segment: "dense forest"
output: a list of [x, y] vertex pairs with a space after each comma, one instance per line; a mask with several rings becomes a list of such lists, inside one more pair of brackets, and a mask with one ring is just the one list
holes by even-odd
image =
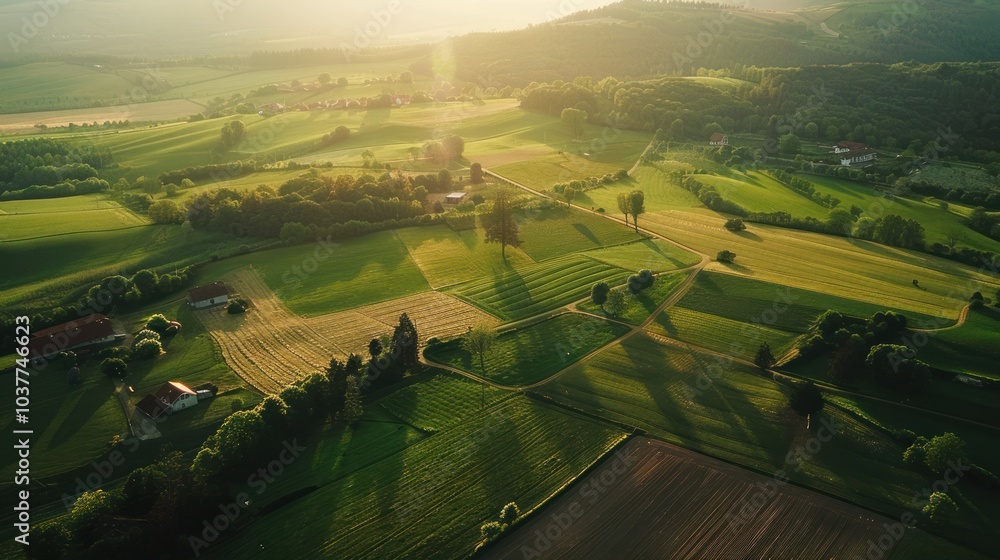
[[572, 82], [532, 83], [522, 91], [522, 107], [559, 116], [564, 108], [582, 109], [593, 123], [613, 122], [620, 127], [649, 131], [664, 130], [671, 139], [704, 139], [713, 132], [742, 132], [762, 134], [775, 138], [790, 134], [807, 139], [834, 142], [845, 140], [862, 142], [876, 148], [902, 151], [904, 155], [929, 159], [951, 156], [989, 164], [1000, 160], [1000, 63], [938, 63], [931, 65], [903, 64], [859, 64], [766, 69], [761, 72], [761, 82], [726, 91], [688, 78], [662, 78], [624, 83], [610, 77], [592, 85], [590, 78], [577, 78]]

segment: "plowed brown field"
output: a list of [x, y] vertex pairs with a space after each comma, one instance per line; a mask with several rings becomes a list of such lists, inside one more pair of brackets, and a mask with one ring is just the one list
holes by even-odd
[[599, 467], [500, 541], [484, 556], [490, 560], [557, 559], [573, 560], [636, 559], [796, 559], [865, 558], [867, 547], [885, 533], [884, 526], [892, 521], [832, 498], [789, 484], [777, 484], [775, 480], [657, 440], [635, 438]]

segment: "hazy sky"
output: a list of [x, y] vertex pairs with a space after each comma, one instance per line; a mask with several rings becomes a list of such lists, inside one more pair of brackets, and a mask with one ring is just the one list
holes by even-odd
[[[376, 42], [437, 38], [476, 31], [507, 30], [547, 21], [578, 11], [609, 5], [613, 0], [214, 0], [56, 0], [44, 4], [56, 6], [55, 13], [44, 13], [39, 1], [0, 0], [0, 33], [9, 39], [10, 33], [28, 38], [25, 42], [16, 41], [20, 50], [127, 53], [136, 51], [151, 55], [199, 52], [206, 54], [247, 51], [256, 48], [290, 48], [306, 46], [334, 46], [360, 32], [372, 35]], [[10, 51], [10, 41], [0, 41], [0, 56]]]

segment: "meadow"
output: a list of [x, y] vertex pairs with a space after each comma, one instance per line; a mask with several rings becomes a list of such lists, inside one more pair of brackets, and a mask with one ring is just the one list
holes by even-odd
[[0, 242], [20, 241], [44, 237], [59, 236], [78, 233], [103, 232], [140, 227], [150, 224], [150, 220], [124, 208], [111, 208], [85, 211], [45, 212], [32, 213], [0, 214]]
[[[349, 472], [338, 471], [337, 460], [326, 463], [327, 481], [311, 480], [317, 488], [291, 503], [258, 516], [257, 521], [247, 527], [254, 535], [218, 544], [215, 553], [218, 558], [245, 558], [266, 542], [268, 549], [281, 549], [285, 555], [349, 555], [354, 558], [422, 557], [426, 556], [461, 557], [470, 554], [480, 540], [479, 524], [495, 517], [503, 505], [514, 500], [524, 512], [531, 511], [582, 472], [625, 436], [620, 432], [597, 422], [534, 403], [521, 396], [490, 403], [488, 409], [472, 412], [392, 454]], [[407, 425], [411, 415], [393, 405], [392, 412], [401, 414], [396, 430], [385, 434], [400, 446], [415, 439]], [[303, 460], [286, 469], [280, 480], [297, 480], [296, 472], [309, 472], [312, 466]], [[462, 401], [479, 402], [479, 386], [465, 381], [451, 381], [468, 385]], [[365, 449], [367, 442], [352, 438], [346, 447], [335, 448], [345, 458], [356, 448]], [[374, 447], [388, 450], [392, 441]], [[420, 423], [419, 414], [413, 414], [414, 421]]]
[[324, 314], [422, 292], [431, 289], [394, 231], [386, 231], [344, 241], [316, 243], [237, 256], [206, 266], [200, 275], [207, 282], [215, 281], [224, 274], [250, 265], [294, 313], [307, 317]]
[[6, 262], [26, 263], [16, 275], [0, 275], [0, 307], [7, 309], [23, 309], [38, 310], [74, 302], [80, 291], [88, 288], [106, 276], [149, 267], [166, 271], [209, 260], [212, 255], [226, 255], [234, 253], [242, 245], [254, 246], [259, 243], [222, 234], [206, 233], [176, 226], [152, 225], [105, 232], [83, 233], [0, 243], [0, 256]]
[[[614, 318], [634, 325], [641, 325], [674, 291], [689, 275], [675, 272], [675, 274], [663, 274], [657, 277], [652, 287], [646, 289], [637, 294], [631, 294], [625, 285], [611, 289], [623, 291], [626, 297], [626, 308]], [[593, 314], [607, 316], [607, 313], [590, 299], [577, 304], [578, 309]]]
[[930, 336], [926, 345], [918, 350], [918, 359], [939, 368], [960, 373], [968, 373], [1000, 380], [1000, 373], [997, 369], [1000, 347], [1000, 313], [995, 309], [970, 310], [967, 320], [963, 325], [939, 331]]
[[[999, 284], [987, 275], [966, 266], [926, 254], [868, 242], [751, 223], [744, 232], [734, 233], [722, 227], [726, 219], [709, 210], [678, 211], [667, 210], [649, 213], [640, 217], [640, 226], [691, 248], [714, 256], [719, 251], [725, 249], [737, 253], [735, 263], [711, 263], [709, 270], [729, 273], [905, 311], [914, 318], [921, 316], [955, 318], [972, 292], [967, 293], [958, 286], [967, 284], [987, 293], [994, 293]], [[920, 287], [913, 286], [913, 280], [918, 280]]]
[[481, 369], [478, 358], [462, 348], [460, 337], [428, 348], [424, 353], [428, 359], [485, 377], [497, 383], [512, 386], [526, 385], [542, 381], [629, 331], [627, 327], [592, 317], [574, 313], [564, 313], [537, 323], [504, 332], [499, 336], [494, 349], [483, 361], [485, 371]]
[[[796, 458], [795, 449], [808, 439], [804, 418], [796, 415], [787, 407], [786, 389], [771, 379], [755, 373], [754, 369], [687, 349], [663, 346], [644, 336], [632, 336], [536, 390], [544, 399], [639, 428], [665, 441], [767, 474], [782, 468], [792, 481], [893, 517], [909, 509], [913, 493], [928, 484], [928, 480], [902, 462], [902, 448], [891, 439], [855, 417], [853, 413], [828, 405], [822, 414], [833, 422], [837, 433], [806, 460]], [[973, 508], [961, 510], [959, 524], [984, 530], [988, 519]], [[989, 498], [967, 494], [964, 498], [979, 504], [988, 503]]]

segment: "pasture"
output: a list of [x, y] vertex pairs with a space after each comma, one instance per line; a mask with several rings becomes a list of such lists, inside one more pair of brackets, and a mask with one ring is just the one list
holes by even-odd
[[427, 282], [394, 232], [386, 231], [337, 242], [324, 242], [265, 251], [231, 258], [206, 266], [200, 276], [209, 281], [242, 267], [251, 266], [292, 312], [305, 317], [320, 315], [415, 294], [429, 290]]
[[[664, 274], [657, 277], [652, 287], [648, 288], [637, 294], [631, 294], [625, 285], [613, 289], [625, 292], [626, 298], [626, 307], [615, 319], [635, 325], [640, 325], [661, 305], [688, 276], [687, 274], [678, 273], [674, 274]], [[607, 313], [590, 299], [576, 305], [578, 309], [590, 313], [607, 316]]]
[[901, 449], [891, 440], [835, 407], [827, 407], [822, 414], [832, 418], [839, 432], [805, 462], [788, 455], [809, 438], [804, 419], [788, 409], [785, 388], [747, 366], [678, 345], [663, 346], [647, 336], [634, 336], [605, 350], [592, 359], [574, 366], [569, 372], [534, 391], [554, 402], [645, 430], [649, 434], [683, 447], [765, 473], [785, 468], [792, 481], [895, 516], [908, 507], [913, 492], [925, 484], [924, 478], [903, 464]]
[[953, 372], [974, 374], [1000, 380], [1000, 373], [997, 369], [1000, 347], [1000, 313], [995, 309], [986, 308], [978, 310], [970, 310], [966, 322], [962, 325], [939, 331], [930, 336], [926, 345], [920, 349], [917, 358], [935, 367]]
[[[328, 474], [325, 482], [312, 478], [315, 489], [291, 503], [260, 515], [238, 539], [213, 545], [217, 558], [245, 558], [259, 550], [282, 550], [284, 554], [306, 557], [321, 555], [349, 556], [353, 558], [458, 557], [469, 555], [480, 540], [479, 525], [495, 517], [503, 505], [514, 500], [524, 512], [533, 510], [586, 469], [625, 436], [621, 432], [588, 419], [558, 411], [520, 396], [491, 403], [487, 409], [475, 411], [394, 453], [351, 471], [336, 469], [342, 459], [321, 463]], [[412, 416], [403, 412], [395, 430], [381, 430], [389, 442], [371, 445], [387, 450], [416, 438], [405, 422]], [[336, 447], [328, 456], [345, 458], [365, 451], [368, 442], [352, 438], [346, 447]], [[280, 479], [292, 483], [314, 466], [302, 458], [287, 469]], [[467, 384], [465, 400], [478, 401], [479, 386], [463, 381], [450, 382]], [[267, 501], [280, 500], [269, 491]]]
[[[640, 218], [641, 226], [694, 249], [713, 255], [725, 248], [738, 254], [734, 264], [712, 262], [708, 270], [734, 274], [904, 311], [913, 318], [920, 316], [955, 318], [971, 293], [956, 290], [956, 286], [967, 282], [985, 293], [994, 293], [998, 285], [994, 279], [969, 267], [923, 253], [890, 247], [873, 243], [763, 225], [749, 225], [746, 231], [739, 233], [728, 232], [723, 226], [725, 219], [708, 210], [683, 212], [666, 211], [647, 214]], [[919, 280], [920, 288], [913, 286], [913, 279]]]
[[522, 242], [521, 249], [535, 261], [543, 261], [576, 252], [611, 245], [618, 245], [641, 239], [641, 236], [628, 229], [623, 225], [589, 213], [560, 206], [538, 211], [525, 211], [525, 215], [519, 222], [519, 235]]
[[6, 213], [0, 214], [0, 242], [21, 241], [37, 238], [57, 236], [79, 233], [105, 232], [145, 226], [151, 223], [148, 218], [136, 214], [128, 209], [119, 207], [90, 210], [71, 210], [59, 212], [40, 212]]
[[537, 323], [503, 332], [498, 338], [495, 348], [484, 360], [485, 372], [481, 369], [478, 358], [462, 348], [461, 337], [428, 348], [424, 353], [427, 358], [441, 364], [446, 364], [489, 379], [497, 383], [514, 386], [527, 385], [541, 381], [560, 371], [595, 350], [611, 342], [629, 331], [627, 327], [592, 317], [574, 313], [564, 313]]
[[[504, 538], [484, 556], [492, 560], [522, 560], [527, 549], [551, 559], [649, 558], [651, 550], [659, 557], [680, 558], [785, 558], [816, 559], [864, 557], [870, 542], [878, 539], [893, 520], [799, 487], [776, 483], [774, 479], [656, 440], [635, 437], [593, 471]], [[559, 527], [551, 515], [570, 515], [575, 521], [568, 527]]]
[[17, 275], [0, 275], [0, 307], [7, 309], [41, 309], [74, 302], [79, 290], [88, 288], [106, 276], [151, 267], [164, 271], [208, 260], [211, 255], [229, 255], [249, 241], [222, 234], [206, 233], [175, 226], [152, 225], [105, 232], [85, 233], [0, 243], [0, 256], [7, 262], [24, 263]]
[[947, 244], [951, 242], [981, 250], [996, 252], [1000, 251], [1000, 242], [970, 228], [963, 222], [972, 209], [961, 204], [949, 202], [946, 209], [940, 208], [936, 202], [917, 197], [898, 196], [887, 198], [874, 193], [872, 188], [843, 179], [809, 174], [799, 174], [800, 177], [815, 184], [818, 192], [827, 193], [841, 200], [840, 206], [846, 209], [856, 204], [866, 212], [861, 215], [876, 218], [884, 215], [893, 214], [918, 221], [924, 228], [927, 246], [936, 243]]
[[666, 310], [655, 317], [649, 327], [653, 332], [690, 344], [746, 360], [752, 360], [761, 344], [767, 342], [775, 356], [779, 358], [795, 346], [797, 334], [759, 321], [758, 317], [736, 320], [705, 312], [695, 311], [678, 305]]

